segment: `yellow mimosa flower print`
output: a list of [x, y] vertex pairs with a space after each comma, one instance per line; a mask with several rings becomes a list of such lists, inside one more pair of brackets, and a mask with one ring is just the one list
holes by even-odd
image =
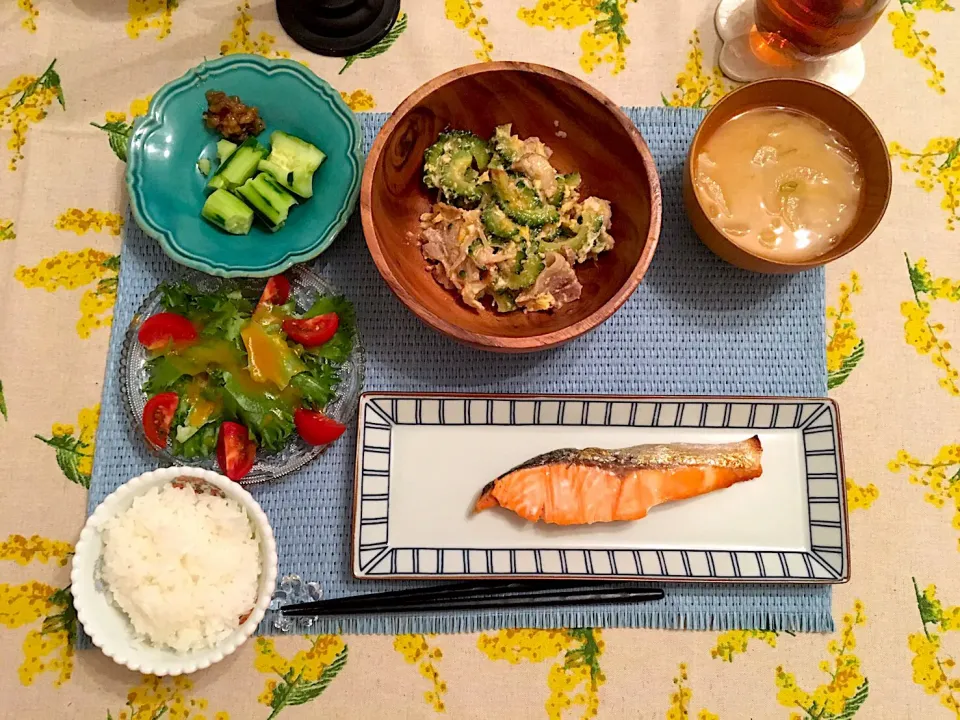
[[898, 158], [903, 160], [900, 165], [901, 171], [916, 173], [919, 177], [915, 180], [915, 185], [926, 192], [931, 192], [939, 185], [944, 193], [940, 206], [947, 213], [946, 230], [955, 231], [960, 220], [960, 138], [942, 136], [931, 139], [920, 152], [913, 152], [896, 141], [889, 144], [891, 160]]
[[694, 30], [688, 42], [689, 48], [686, 64], [683, 71], [677, 75], [675, 83], [676, 88], [669, 98], [661, 94], [663, 105], [674, 107], [708, 108], [733, 88], [724, 77], [719, 67], [715, 65], [708, 71], [704, 65], [704, 55], [700, 42], [699, 32]]
[[89, 488], [92, 471], [96, 432], [99, 420], [100, 405], [98, 404], [90, 408], [83, 408], [78, 415], [79, 433], [77, 435], [73, 425], [54, 423], [50, 439], [37, 434], [35, 437], [56, 450], [57, 463], [67, 479], [84, 487]]
[[148, 110], [152, 95], [148, 95], [143, 98], [137, 98], [131, 102], [129, 110], [131, 117], [136, 117], [144, 115]]
[[42, 673], [56, 674], [53, 680], [54, 687], [60, 687], [72, 677], [74, 652], [73, 641], [67, 631], [59, 630], [51, 632], [33, 629], [28, 632], [22, 647], [24, 659], [18, 669], [18, 674], [21, 684], [25, 686], [32, 685], [35, 679]]
[[44, 564], [54, 560], [61, 566], [66, 566], [73, 552], [73, 546], [69, 543], [52, 540], [36, 535], [27, 538], [18, 534], [11, 534], [0, 545], [0, 560], [15, 562], [20, 565], [24, 566], [35, 560]]
[[847, 502], [850, 510], [867, 509], [871, 507], [879, 495], [879, 490], [872, 482], [864, 486], [860, 486], [851, 478], [846, 478]]
[[[952, 527], [960, 533], [960, 444], [949, 444], [941, 447], [934, 457], [928, 462], [924, 462], [902, 449], [898, 451], [896, 457], [888, 463], [889, 471], [898, 472], [905, 468], [909, 470], [909, 483], [926, 487], [925, 501], [937, 508], [941, 509], [950, 502], [954, 511], [952, 519]], [[960, 538], [958, 538], [958, 551], [960, 551]]]
[[229, 39], [222, 42], [220, 46], [220, 55], [226, 55], [238, 53], [246, 53], [257, 54], [267, 57], [276, 57], [289, 58], [290, 54], [286, 51], [275, 50], [276, 37], [264, 31], [255, 36], [252, 27], [254, 19], [251, 13], [249, 0], [245, 0], [236, 6], [237, 13]]
[[942, 633], [960, 630], [960, 606], [952, 606], [945, 608], [936, 596], [937, 589], [935, 585], [930, 585], [921, 593], [915, 578], [913, 582], [923, 632], [908, 635], [907, 644], [914, 656], [911, 662], [914, 683], [922, 687], [928, 695], [938, 695], [942, 705], [960, 720], [960, 675], [956, 670], [956, 660], [941, 649]]
[[33, 623], [44, 617], [52, 605], [49, 599], [57, 589], [38, 581], [30, 581], [21, 585], [11, 585], [0, 582], [0, 625], [12, 629], [22, 627]]
[[443, 657], [442, 652], [439, 648], [432, 648], [423, 634], [405, 634], [397, 635], [394, 641], [394, 649], [401, 654], [409, 664], [419, 664], [419, 670], [421, 675], [432, 683], [432, 689], [424, 692], [423, 696], [427, 704], [439, 713], [445, 712], [443, 697], [447, 690], [447, 684], [440, 679], [436, 664]]
[[185, 676], [159, 677], [152, 675], [141, 675], [140, 683], [128, 691], [126, 707], [114, 715], [108, 710], [107, 715], [108, 720], [158, 720], [162, 717], [180, 720], [229, 720], [229, 713], [221, 711], [212, 716], [208, 714], [208, 701], [204, 698], [190, 698], [190, 692], [193, 688], [193, 682]]
[[828, 378], [828, 388], [832, 389], [844, 383], [864, 355], [864, 341], [859, 337], [856, 324], [852, 317], [851, 296], [861, 293], [859, 274], [852, 272], [849, 281], [840, 284], [837, 306], [827, 306], [826, 316], [829, 326], [826, 350]]
[[[71, 678], [73, 666], [74, 646], [77, 629], [77, 620], [69, 588], [59, 589], [39, 581], [33, 580], [19, 585], [0, 583], [0, 625], [12, 629], [24, 627], [42, 621], [39, 629], [33, 628], [27, 632], [22, 645], [24, 659], [17, 670], [21, 685], [30, 686], [41, 673], [54, 673], [53, 685], [58, 687]], [[35, 535], [28, 538], [18, 535], [10, 535], [0, 546], [0, 560], [26, 565], [34, 560], [45, 563], [55, 559], [61, 567], [66, 564], [73, 552], [73, 546], [65, 542], [57, 541]]]
[[[670, 705], [665, 716], [666, 720], [693, 720], [690, 714], [689, 705], [693, 694], [687, 684], [688, 676], [686, 663], [679, 663], [678, 673], [672, 680], [677, 689], [671, 694]], [[696, 716], [696, 720], [719, 720], [718, 716], [705, 709], [701, 709]]]
[[17, 0], [17, 6], [26, 13], [26, 17], [21, 22], [21, 26], [29, 32], [34, 33], [37, 31], [36, 19], [39, 15], [39, 11], [35, 9], [32, 0]]
[[906, 319], [904, 327], [906, 342], [915, 348], [918, 354], [930, 356], [934, 365], [941, 370], [942, 376], [937, 383], [953, 396], [960, 396], [960, 372], [954, 365], [950, 355], [953, 346], [944, 336], [945, 328], [943, 324], [930, 319], [933, 301], [944, 300], [952, 303], [960, 301], [960, 282], [944, 277], [934, 278], [927, 268], [926, 258], [920, 258], [915, 264], [911, 264], [909, 257], [905, 255], [910, 280], [914, 295], [914, 300], [901, 303], [901, 314]]
[[486, 62], [492, 61], [491, 53], [494, 49], [483, 30], [488, 24], [487, 18], [478, 13], [483, 7], [481, 0], [445, 0], [444, 4], [445, 10], [445, 17], [452, 22], [458, 29], [467, 30], [468, 34], [479, 44], [479, 48], [474, 52], [476, 59]]
[[74, 231], [77, 235], [82, 235], [91, 230], [99, 232], [105, 229], [115, 236], [119, 235], [124, 221], [121, 215], [113, 212], [96, 210], [92, 207], [85, 210], [78, 208], [69, 208], [58, 217], [54, 224], [57, 229]]
[[791, 713], [791, 720], [800, 720], [804, 718], [831, 718], [836, 717], [853, 718], [869, 696], [869, 681], [862, 673], [860, 660], [854, 652], [856, 648], [855, 628], [867, 623], [862, 602], [855, 599], [853, 612], [845, 613], [842, 618], [839, 642], [836, 638], [829, 642], [827, 648], [830, 659], [822, 661], [818, 668], [830, 678], [810, 693], [799, 686], [794, 675], [778, 665], [775, 672], [775, 682], [778, 689], [777, 700], [781, 705], [795, 711], [799, 708], [804, 714]]
[[918, 58], [921, 65], [929, 74], [926, 84], [940, 95], [946, 92], [943, 82], [945, 75], [935, 64], [936, 49], [928, 44], [930, 33], [925, 30], [916, 30], [917, 11], [951, 12], [955, 9], [944, 0], [899, 0], [899, 9], [895, 9], [888, 14], [887, 19], [891, 23], [894, 48], [901, 51], [904, 56], [911, 59]]
[[13, 276], [27, 288], [44, 288], [48, 293], [62, 289], [71, 290], [96, 283], [93, 287], [86, 289], [80, 300], [80, 317], [76, 326], [78, 336], [83, 339], [89, 338], [95, 329], [109, 327], [112, 323], [112, 310], [116, 297], [117, 279], [119, 271], [119, 256], [90, 248], [77, 251], [64, 250], [32, 267], [19, 265]]
[[128, 112], [120, 111], [106, 111], [104, 118], [104, 123], [119, 122], [126, 122], [128, 118], [132, 119], [144, 115], [148, 110], [152, 95], [148, 95], [142, 98], [136, 98], [130, 103]]
[[596, 716], [599, 708], [599, 689], [607, 680], [600, 668], [599, 661], [605, 647], [600, 629], [584, 628], [564, 630], [508, 629], [492, 634], [482, 633], [478, 639], [478, 649], [492, 660], [503, 660], [515, 664], [525, 661], [537, 663], [554, 658], [560, 658], [548, 671], [547, 683], [550, 693], [545, 703], [546, 715], [552, 720], [563, 720], [565, 711], [579, 705], [582, 710], [580, 717], [585, 720]]
[[309, 648], [298, 651], [289, 661], [277, 651], [274, 638], [258, 637], [256, 641], [254, 666], [259, 672], [279, 678], [268, 680], [257, 701], [273, 709], [267, 720], [272, 720], [288, 705], [303, 704], [316, 698], [329, 686], [346, 664], [348, 657], [348, 648], [339, 635], [303, 636], [310, 644]]
[[364, 89], [359, 89], [349, 93], [341, 91], [340, 95], [349, 108], [354, 112], [368, 111], [374, 109], [375, 105], [375, 100], [371, 93]]
[[13, 221], [0, 218], [0, 242], [10, 240], [14, 240], [16, 237]]
[[169, 36], [172, 30], [173, 11], [179, 6], [179, 0], [127, 0], [127, 4], [129, 19], [126, 25], [127, 35], [132, 39], [138, 38], [141, 33], [150, 30], [157, 30], [156, 39], [161, 40]]
[[19, 161], [24, 158], [23, 149], [26, 144], [29, 125], [42, 121], [47, 115], [47, 110], [55, 100], [65, 108], [64, 96], [59, 75], [54, 68], [56, 58], [40, 76], [22, 75], [15, 78], [5, 87], [0, 89], [0, 130], [10, 127], [10, 136], [6, 147], [12, 152], [8, 166], [10, 170], [16, 171]]
[[777, 647], [778, 633], [773, 631], [755, 630], [735, 630], [720, 633], [717, 638], [716, 645], [710, 652], [712, 658], [732, 663], [734, 656], [746, 652], [750, 640], [757, 639], [773, 648]]
[[73, 645], [76, 633], [76, 616], [72, 602], [72, 596], [68, 590], [60, 590], [39, 581], [31, 581], [20, 585], [0, 584], [0, 624], [10, 628], [18, 628], [35, 623], [43, 618], [41, 629], [31, 629], [27, 633], [22, 646], [24, 658], [18, 669], [18, 675], [22, 685], [29, 686], [43, 673], [54, 673], [53, 685], [58, 687], [70, 679], [72, 674], [74, 650]]
[[627, 5], [637, 0], [538, 0], [534, 7], [521, 7], [518, 11], [518, 18], [530, 26], [553, 30], [558, 27], [569, 30], [588, 25], [592, 25], [581, 33], [579, 44], [581, 50], [580, 65], [586, 73], [591, 73], [601, 65], [611, 65], [611, 74], [616, 75], [626, 67], [626, 47], [631, 42], [625, 30], [628, 20]]
[[113, 257], [107, 253], [89, 248], [77, 252], [63, 251], [33, 267], [19, 266], [15, 272], [15, 278], [29, 288], [42, 288], [51, 293], [59, 289], [75, 289], [91, 283], [103, 277], [103, 263]]

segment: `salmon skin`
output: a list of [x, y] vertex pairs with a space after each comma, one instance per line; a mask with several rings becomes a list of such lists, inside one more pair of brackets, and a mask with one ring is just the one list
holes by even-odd
[[724, 444], [650, 444], [612, 450], [593, 448], [556, 450], [535, 457], [508, 471], [484, 487], [475, 506], [475, 513], [499, 505], [532, 522], [541, 521], [559, 525], [574, 525], [645, 518], [650, 508], [663, 503], [701, 495], [761, 476], [762, 445], [756, 435], [744, 441]]

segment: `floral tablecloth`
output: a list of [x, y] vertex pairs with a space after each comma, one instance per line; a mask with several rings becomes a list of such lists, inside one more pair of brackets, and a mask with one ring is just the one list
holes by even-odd
[[717, 46], [710, 1], [556, 0], [405, 0], [402, 20], [376, 52], [344, 61], [305, 54], [282, 33], [269, 0], [5, 0], [0, 5], [0, 431], [0, 712], [3, 718], [111, 718], [119, 720], [330, 717], [581, 718], [960, 718], [960, 430], [960, 357], [950, 344], [960, 336], [960, 12], [943, 0], [893, 0], [865, 43], [868, 77], [856, 97], [880, 125], [894, 158], [895, 190], [885, 222], [866, 246], [828, 268], [827, 351], [830, 389], [843, 410], [851, 519], [853, 580], [833, 593], [838, 630], [830, 636], [743, 632], [708, 633], [579, 629], [555, 631], [523, 630], [452, 636], [301, 636], [257, 639], [214, 668], [189, 677], [162, 679], [130, 673], [93, 650], [75, 654], [68, 564], [84, 515], [126, 203], [122, 176], [125, 135], [156, 89], [205, 57], [238, 52], [294, 57], [334, 84], [354, 110], [389, 110], [425, 80], [458, 65], [497, 59], [520, 59], [552, 65], [584, 78], [624, 105], [709, 106], [733, 86], [716, 69]]

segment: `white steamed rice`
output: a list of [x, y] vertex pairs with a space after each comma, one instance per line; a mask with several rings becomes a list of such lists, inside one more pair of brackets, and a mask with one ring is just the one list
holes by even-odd
[[166, 646], [181, 652], [213, 646], [240, 625], [240, 619], [255, 606], [261, 562], [259, 548], [250, 519], [240, 504], [228, 498], [195, 492], [190, 485], [181, 488], [169, 484], [150, 490], [135, 499], [130, 507], [102, 525], [103, 552], [101, 575], [116, 603], [128, 616], [138, 637], [158, 646]]

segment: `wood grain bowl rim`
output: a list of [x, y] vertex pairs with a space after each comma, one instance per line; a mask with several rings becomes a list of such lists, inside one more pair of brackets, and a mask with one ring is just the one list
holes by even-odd
[[[635, 291], [647, 271], [659, 241], [662, 218], [662, 199], [660, 179], [652, 154], [641, 133], [617, 105], [605, 95], [587, 83], [565, 72], [539, 64], [509, 61], [498, 61], [463, 66], [435, 77], [411, 93], [394, 111], [377, 134], [367, 158], [361, 183], [360, 205], [362, 226], [366, 243], [376, 266], [392, 292], [423, 322], [446, 335], [476, 348], [507, 352], [524, 352], [549, 349], [574, 339], [598, 326], [611, 317]], [[640, 156], [650, 192], [650, 225], [639, 259], [624, 283], [610, 299], [590, 315], [569, 326], [544, 334], [522, 337], [477, 333], [458, 326], [440, 317], [425, 307], [398, 279], [387, 264], [372, 217], [373, 178], [386, 142], [398, 125], [416, 105], [436, 90], [458, 79], [481, 74], [502, 71], [518, 71], [547, 77], [573, 86], [602, 104], [628, 134]], [[459, 302], [451, 295], [451, 302]]]
[[[701, 122], [691, 142], [684, 168], [684, 184], [690, 183], [694, 202], [713, 232], [713, 242], [737, 248], [760, 264], [767, 266], [762, 272], [795, 272], [823, 266], [848, 254], [859, 247], [872, 235], [886, 214], [892, 193], [893, 176], [891, 159], [883, 135], [869, 114], [850, 97], [827, 85], [813, 80], [801, 78], [769, 78], [745, 84], [725, 95], [712, 106]], [[732, 105], [738, 94], [745, 94], [767, 85], [788, 86], [807, 86], [817, 91], [823, 91], [864, 119], [869, 130], [876, 135], [885, 151], [886, 186], [883, 203], [873, 222], [862, 232], [862, 236], [842, 251], [831, 257], [820, 256], [809, 260], [793, 262], [771, 259], [757, 254], [734, 243], [719, 231], [707, 217], [693, 187], [693, 150], [706, 139], [702, 137], [707, 118], [723, 105]], [[793, 108], [793, 104], [785, 98], [783, 107]], [[752, 109], [748, 104], [743, 109]], [[816, 115], [805, 110], [806, 114]]]

